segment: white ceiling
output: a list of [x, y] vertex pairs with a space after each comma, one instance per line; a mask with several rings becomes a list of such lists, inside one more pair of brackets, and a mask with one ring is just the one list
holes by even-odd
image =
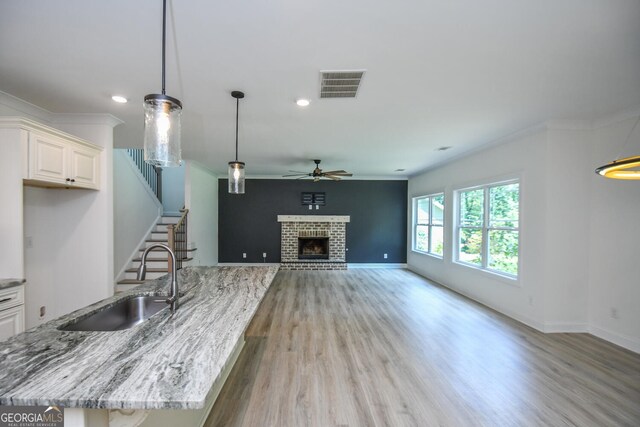
[[[183, 158], [198, 160], [222, 175], [234, 154], [235, 101], [229, 91], [242, 90], [247, 94], [240, 106], [240, 160], [245, 161], [249, 175], [281, 175], [290, 169], [312, 170], [312, 158], [322, 158], [324, 169], [347, 169], [358, 177], [410, 175], [506, 135], [550, 119], [592, 119], [640, 104], [640, 0], [415, 0], [411, 1], [331, 0], [180, 0], [171, 3], [167, 59], [167, 94], [183, 100]], [[115, 132], [116, 147], [142, 147], [142, 100], [145, 94], [160, 92], [161, 0], [1, 0], [0, 5], [0, 89], [56, 113], [110, 113], [126, 121]], [[319, 99], [319, 70], [367, 69], [357, 99]], [[304, 110], [294, 104], [296, 97], [310, 97], [311, 105]], [[131, 100], [127, 105], [114, 104], [110, 95], [123, 94]], [[446, 152], [433, 151], [439, 146], [454, 146]]]

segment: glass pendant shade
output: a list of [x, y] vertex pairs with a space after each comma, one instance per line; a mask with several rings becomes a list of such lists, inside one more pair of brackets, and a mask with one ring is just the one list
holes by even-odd
[[228, 163], [228, 192], [231, 194], [245, 194], [245, 162], [233, 161]]
[[154, 94], [145, 96], [144, 103], [145, 120], [144, 139], [144, 150], [145, 162], [160, 167], [178, 167], [181, 163], [181, 121], [182, 105], [180, 101], [174, 98], [165, 95]]

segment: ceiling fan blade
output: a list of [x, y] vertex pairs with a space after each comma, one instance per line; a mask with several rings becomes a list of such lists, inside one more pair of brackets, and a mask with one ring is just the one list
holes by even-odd
[[336, 176], [326, 175], [325, 175], [325, 177], [335, 181], [339, 181], [342, 179]]
[[294, 174], [284, 175], [281, 177], [288, 177], [301, 176], [299, 175], [305, 176], [309, 176], [309, 174], [307, 173], [298, 173]]
[[309, 172], [297, 171], [293, 170], [289, 170], [288, 172], [301, 174], [306, 174]]
[[302, 176], [298, 178], [295, 179], [297, 180], [304, 179], [309, 177], [311, 175], [304, 175], [306, 176]]
[[346, 171], [342, 170], [335, 170], [333, 171], [327, 171], [322, 173], [327, 174], [331, 174], [335, 175], [348, 173]]
[[354, 175], [350, 173], [330, 173], [332, 174], [327, 173], [325, 175], [329, 176], [329, 175], [333, 176], [346, 177], [350, 177]]

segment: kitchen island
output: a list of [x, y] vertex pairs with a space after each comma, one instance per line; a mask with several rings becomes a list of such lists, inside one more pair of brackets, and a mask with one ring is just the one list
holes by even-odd
[[[277, 271], [277, 266], [263, 267], [189, 267], [179, 271], [180, 306], [174, 315], [166, 308], [142, 323], [126, 330], [107, 332], [83, 331], [62, 331], [57, 329], [131, 295], [167, 295], [169, 285], [166, 277], [117, 295], [29, 330], [0, 344], [0, 405], [58, 405], [68, 408], [154, 410], [158, 409], [201, 410], [212, 404], [212, 389], [221, 387], [221, 376], [230, 369], [244, 342], [244, 332], [263, 298]], [[88, 419], [85, 410], [82, 416]]]

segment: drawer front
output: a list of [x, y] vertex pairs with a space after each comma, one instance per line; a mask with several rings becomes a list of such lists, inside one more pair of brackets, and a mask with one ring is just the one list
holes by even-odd
[[19, 305], [24, 304], [24, 285], [14, 287], [2, 290], [0, 290], [0, 310], [2, 310]]

